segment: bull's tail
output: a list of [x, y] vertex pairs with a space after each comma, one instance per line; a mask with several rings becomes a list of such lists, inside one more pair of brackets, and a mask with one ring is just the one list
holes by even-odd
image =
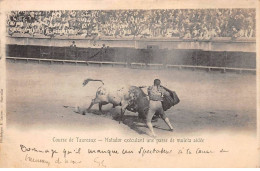
[[85, 79], [83, 82], [83, 86], [84, 86], [90, 82], [91, 81], [99, 81], [104, 85], [103, 81], [102, 80], [98, 80], [87, 78], [89, 79]]

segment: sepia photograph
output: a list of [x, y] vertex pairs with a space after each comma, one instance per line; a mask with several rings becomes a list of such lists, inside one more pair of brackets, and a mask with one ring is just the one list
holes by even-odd
[[260, 167], [259, 150], [259, 134], [257, 129], [259, 104], [257, 93], [259, 57], [257, 46], [259, 31], [257, 22], [259, 18], [259, 1], [232, 1], [225, 3], [221, 1], [178, 1], [164, 0], [160, 3], [156, 0], [125, 2], [102, 0], [100, 1], [61, 1], [39, 1], [42, 5], [36, 2], [2, 1], [1, 14], [1, 77], [1, 116], [0, 167], [48, 167], [135, 168], [210, 167], [251, 167], [256, 168]]

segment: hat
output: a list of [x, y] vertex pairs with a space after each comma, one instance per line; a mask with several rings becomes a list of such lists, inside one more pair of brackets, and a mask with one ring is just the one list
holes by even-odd
[[158, 82], [161, 82], [160, 79], [155, 79], [154, 82], [154, 84]]

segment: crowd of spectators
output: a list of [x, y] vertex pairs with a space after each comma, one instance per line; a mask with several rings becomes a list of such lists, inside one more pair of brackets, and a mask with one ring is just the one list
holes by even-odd
[[7, 21], [7, 31], [9, 35], [13, 35], [14, 33], [25, 34], [32, 36], [41, 35], [53, 37], [80, 36], [87, 38], [103, 37], [124, 38], [128, 37], [151, 38], [160, 38], [175, 37], [185, 39], [189, 39], [208, 40], [214, 37], [230, 37], [234, 38], [239, 37], [245, 37], [247, 38], [256, 36], [256, 23], [255, 19], [256, 13], [255, 9], [171, 9], [163, 10], [158, 10], [70, 10], [48, 11], [12, 11], [8, 14]]

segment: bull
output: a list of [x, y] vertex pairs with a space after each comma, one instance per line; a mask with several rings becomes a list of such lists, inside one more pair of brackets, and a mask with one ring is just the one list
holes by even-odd
[[98, 104], [99, 104], [99, 110], [102, 111], [102, 105], [108, 104], [109, 103], [113, 104], [113, 107], [118, 106], [122, 107], [121, 108], [121, 121], [125, 120], [124, 119], [124, 114], [126, 109], [132, 112], [138, 112], [138, 117], [141, 119], [146, 119], [146, 116], [148, 111], [149, 105], [149, 101], [146, 94], [143, 92], [142, 87], [132, 86], [128, 86], [122, 87], [116, 90], [111, 90], [111, 88], [107, 87], [102, 80], [87, 79], [83, 81], [83, 86], [85, 86], [91, 81], [97, 81], [102, 83], [102, 85], [97, 89], [96, 93], [96, 97], [92, 100], [90, 105], [87, 110], [89, 112], [93, 105]]

